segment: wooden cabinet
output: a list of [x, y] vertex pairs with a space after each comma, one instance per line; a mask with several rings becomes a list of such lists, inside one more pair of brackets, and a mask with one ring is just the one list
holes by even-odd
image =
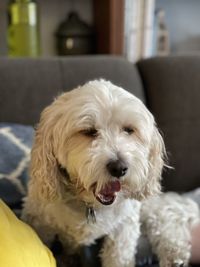
[[97, 0], [93, 0], [94, 18], [94, 26], [96, 31], [97, 49], [97, 53], [104, 54], [110, 54], [119, 55], [123, 54], [124, 26], [124, 0], [100, 0], [102, 1]]

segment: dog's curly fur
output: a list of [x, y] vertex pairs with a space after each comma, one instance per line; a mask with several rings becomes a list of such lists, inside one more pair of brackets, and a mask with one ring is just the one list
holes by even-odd
[[[106, 236], [101, 253], [102, 267], [124, 267], [133, 266], [137, 242], [140, 232], [139, 216], [140, 212], [140, 201], [160, 192], [160, 181], [164, 160], [165, 150], [163, 140], [157, 129], [153, 116], [139, 99], [121, 88], [114, 85], [110, 82], [102, 80], [95, 80], [62, 95], [43, 111], [36, 133], [31, 159], [31, 179], [29, 183], [28, 194], [25, 203], [23, 218], [35, 228], [43, 240], [48, 244], [57, 234], [65, 246], [67, 253], [74, 253], [80, 246], [93, 244], [98, 237]], [[126, 165], [126, 171], [118, 178], [112, 176], [107, 167], [108, 163], [118, 161]], [[96, 196], [103, 190], [111, 190], [113, 194], [110, 205], [103, 205]], [[88, 223], [85, 214], [87, 206], [92, 207], [96, 213], [96, 223]], [[103, 195], [103, 201], [107, 201], [107, 195]], [[117, 185], [117, 189], [112, 189]]]
[[153, 252], [158, 256], [159, 262], [161, 267], [182, 266], [188, 266], [191, 254], [191, 230], [193, 226], [200, 222], [200, 217], [199, 208], [197, 204], [191, 199], [173, 192], [169, 192], [149, 199], [144, 201], [141, 210], [141, 215], [142, 231], [147, 237], [152, 247]]

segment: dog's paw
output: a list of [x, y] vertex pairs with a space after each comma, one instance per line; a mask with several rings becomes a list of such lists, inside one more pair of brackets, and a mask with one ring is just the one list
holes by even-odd
[[181, 260], [172, 261], [168, 260], [161, 260], [159, 266], [162, 267], [189, 267], [189, 266], [188, 262]]
[[174, 262], [176, 263], [172, 263], [172, 267], [188, 267], [190, 266], [186, 263], [178, 263]]

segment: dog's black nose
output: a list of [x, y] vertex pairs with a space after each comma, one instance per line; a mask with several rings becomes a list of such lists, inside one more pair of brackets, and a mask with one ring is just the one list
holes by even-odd
[[123, 176], [127, 173], [128, 168], [125, 162], [121, 160], [118, 159], [118, 160], [108, 162], [107, 166], [106, 164], [107, 169], [111, 176], [112, 175], [114, 177], [119, 178]]

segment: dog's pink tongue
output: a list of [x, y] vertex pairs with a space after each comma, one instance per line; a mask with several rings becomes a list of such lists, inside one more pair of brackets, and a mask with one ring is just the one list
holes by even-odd
[[99, 193], [106, 196], [106, 195], [109, 196], [107, 195], [112, 195], [116, 192], [119, 192], [121, 188], [121, 184], [120, 184], [119, 180], [114, 180], [116, 181], [112, 181], [108, 183], [107, 183], [105, 187], [101, 189], [101, 191]]

